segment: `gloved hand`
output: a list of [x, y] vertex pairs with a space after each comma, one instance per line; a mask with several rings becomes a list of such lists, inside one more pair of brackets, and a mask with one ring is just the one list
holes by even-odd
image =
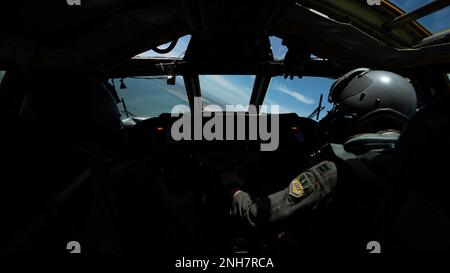
[[292, 81], [296, 75], [297, 76], [301, 79], [302, 77], [302, 72], [304, 69], [304, 63], [310, 59], [310, 55], [309, 52], [303, 51], [305, 50], [294, 48], [296, 49], [291, 49], [287, 52], [285, 57], [284, 60], [284, 79], [287, 79], [289, 77]]
[[229, 172], [221, 175], [221, 181], [225, 191], [229, 192], [230, 197], [233, 197], [235, 193], [241, 189], [246, 183], [246, 181], [240, 177], [237, 173], [233, 172]]

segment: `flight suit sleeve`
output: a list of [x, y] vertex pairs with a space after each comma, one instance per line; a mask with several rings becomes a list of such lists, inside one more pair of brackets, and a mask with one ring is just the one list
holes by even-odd
[[273, 223], [287, 218], [302, 211], [315, 209], [330, 195], [336, 184], [337, 180], [337, 169], [335, 163], [328, 161], [324, 161], [308, 169], [302, 173], [291, 182], [288, 188], [261, 199], [257, 199], [245, 192], [239, 191], [234, 195], [231, 210], [231, 214], [247, 224], [254, 227], [267, 223]]

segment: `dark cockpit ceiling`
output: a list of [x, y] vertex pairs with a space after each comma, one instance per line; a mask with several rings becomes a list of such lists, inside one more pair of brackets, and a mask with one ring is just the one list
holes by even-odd
[[[276, 63], [272, 66], [273, 59], [267, 37], [273, 35], [280, 37], [288, 47], [301, 47], [307, 56], [312, 54], [328, 61], [319, 63], [306, 59], [305, 73], [329, 76], [356, 67], [373, 67], [394, 70], [432, 66], [439, 68], [450, 60], [448, 36], [437, 43], [422, 43], [431, 35], [425, 28], [414, 22], [403, 24], [391, 23], [403, 13], [387, 1], [381, 1], [381, 7], [368, 6], [367, 1], [344, 0], [336, 1], [285, 0], [221, 1], [207, 1], [175, 0], [146, 2], [138, 0], [130, 1], [108, 0], [99, 2], [85, 2], [80, 6], [69, 6], [64, 0], [57, 4], [34, 2], [23, 4], [2, 2], [2, 47], [6, 49], [0, 57], [3, 65], [25, 65], [43, 67], [70, 67], [106, 72], [114, 68], [125, 74], [133, 56], [162, 44], [173, 41], [186, 34], [191, 34], [193, 38], [178, 74], [184, 71], [183, 65], [193, 73], [246, 74], [261, 72], [279, 75], [280, 71]], [[154, 60], [144, 64], [149, 70], [146, 74], [161, 74], [165, 72], [154, 68]], [[449, 2], [440, 0], [441, 6]]]

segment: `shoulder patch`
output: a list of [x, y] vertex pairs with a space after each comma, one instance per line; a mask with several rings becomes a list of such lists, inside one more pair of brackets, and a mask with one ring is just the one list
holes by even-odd
[[305, 173], [302, 173], [296, 178], [291, 182], [289, 189], [289, 195], [294, 198], [298, 199], [303, 197], [308, 194], [313, 190], [312, 185], [309, 179]]

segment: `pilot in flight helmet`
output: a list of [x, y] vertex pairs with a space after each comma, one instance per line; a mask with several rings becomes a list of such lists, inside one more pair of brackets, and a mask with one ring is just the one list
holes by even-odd
[[328, 127], [330, 133], [346, 131], [345, 134], [354, 133], [371, 133], [384, 130], [394, 130], [401, 131], [410, 117], [417, 111], [417, 98], [415, 90], [413, 86], [409, 80], [397, 74], [386, 71], [373, 70], [366, 68], [360, 68], [351, 71], [335, 81], [331, 88], [329, 96], [329, 102], [334, 104], [333, 108], [322, 122]]

